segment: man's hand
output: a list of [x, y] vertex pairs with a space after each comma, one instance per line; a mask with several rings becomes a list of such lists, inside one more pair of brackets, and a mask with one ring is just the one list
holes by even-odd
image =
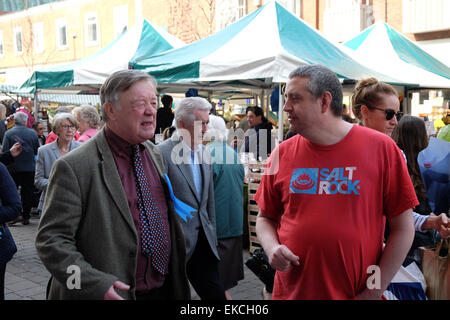
[[428, 230], [433, 229], [437, 230], [440, 234], [442, 238], [446, 238], [450, 237], [450, 225], [449, 220], [445, 213], [441, 213], [438, 217], [434, 213], [430, 213], [430, 217], [425, 221], [422, 227], [423, 230]]
[[104, 296], [104, 300], [124, 300], [120, 295], [119, 296], [115, 290], [115, 289], [124, 291], [128, 291], [130, 288], [130, 286], [120, 281], [115, 281], [105, 294]]
[[11, 155], [14, 157], [18, 156], [22, 151], [23, 150], [22, 145], [18, 142], [16, 142], [10, 149]]
[[300, 265], [299, 257], [293, 254], [291, 250], [284, 245], [277, 245], [271, 249], [268, 253], [269, 262], [272, 267], [280, 271], [287, 271], [296, 266]]

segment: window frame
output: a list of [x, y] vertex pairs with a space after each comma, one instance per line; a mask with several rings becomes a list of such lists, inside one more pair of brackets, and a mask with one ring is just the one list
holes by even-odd
[[[23, 55], [23, 38], [22, 27], [20, 26], [13, 28], [13, 39], [14, 53], [16, 56]], [[21, 49], [19, 52], [17, 45], [18, 45], [17, 38], [17, 33], [20, 32], [20, 41]]]
[[[245, 0], [237, 0], [237, 8], [236, 12], [237, 20], [245, 16], [247, 13], [246, 14], [247, 8], [247, 1]], [[240, 3], [241, 2], [243, 3]]]
[[125, 31], [126, 29], [127, 31], [129, 26], [128, 15], [128, 6], [129, 5], [125, 4], [123, 5], [115, 6], [113, 9], [113, 25], [114, 39], [118, 38], [124, 31], [124, 28], [126, 27]]
[[33, 45], [34, 53], [39, 54], [44, 52], [45, 51], [45, 47], [44, 34], [45, 36], [44, 29], [44, 23], [42, 22], [38, 22], [33, 24]]
[[[95, 12], [89, 12], [85, 14], [85, 45], [86, 47], [90, 47], [99, 45], [100, 41], [100, 30], [98, 20], [98, 16], [97, 12], [93, 11]], [[93, 23], [89, 23], [89, 19], [92, 19], [90, 18], [95, 18], [95, 22], [96, 38], [95, 40], [90, 40], [89, 37], [89, 32], [90, 28], [88, 27]]]
[[[59, 50], [66, 50], [68, 47], [68, 39], [67, 26], [67, 22], [66, 18], [59, 18], [55, 20], [56, 38], [56, 48]], [[60, 30], [63, 26], [65, 29], [65, 44], [61, 44], [61, 35]]]
[[4, 43], [3, 30], [0, 30], [0, 49], [1, 47], [0, 54], [0, 58], [3, 58], [4, 56]]

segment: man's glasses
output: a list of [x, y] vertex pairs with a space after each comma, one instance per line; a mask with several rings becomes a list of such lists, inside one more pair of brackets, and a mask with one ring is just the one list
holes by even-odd
[[64, 126], [60, 126], [65, 130], [67, 131], [70, 130], [75, 130], [76, 128], [75, 126], [71, 125], [62, 125]]
[[386, 118], [387, 121], [391, 120], [395, 115], [397, 120], [398, 121], [399, 121], [403, 115], [403, 113], [399, 111], [398, 112], [394, 112], [396, 111], [392, 109], [384, 109], [376, 107], [374, 107], [366, 105], [369, 109], [374, 109], [378, 110], [383, 111], [385, 112]]

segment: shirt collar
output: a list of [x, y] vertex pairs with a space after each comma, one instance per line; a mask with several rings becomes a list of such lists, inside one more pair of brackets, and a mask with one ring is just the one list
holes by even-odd
[[[128, 142], [116, 134], [109, 128], [105, 125], [105, 134], [107, 142], [110, 147], [112, 152], [118, 156], [124, 157], [127, 158], [131, 158], [132, 152], [131, 147], [132, 145]], [[146, 147], [141, 144], [139, 144], [140, 150], [142, 153], [142, 150]]]

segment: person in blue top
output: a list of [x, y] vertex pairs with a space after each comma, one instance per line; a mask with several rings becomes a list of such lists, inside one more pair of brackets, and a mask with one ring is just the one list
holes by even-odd
[[224, 120], [218, 116], [210, 115], [210, 120], [207, 131], [205, 135], [205, 140], [211, 141], [207, 146], [211, 152], [212, 166], [213, 170], [214, 192], [216, 216], [216, 225], [218, 244], [218, 250], [220, 258], [219, 267], [219, 274], [225, 288], [227, 299], [231, 299], [228, 290], [236, 286], [244, 277], [242, 247], [243, 221], [243, 204], [244, 200], [243, 191], [244, 180], [245, 174], [243, 165], [240, 162], [238, 154], [226, 143], [227, 137], [227, 131]]

